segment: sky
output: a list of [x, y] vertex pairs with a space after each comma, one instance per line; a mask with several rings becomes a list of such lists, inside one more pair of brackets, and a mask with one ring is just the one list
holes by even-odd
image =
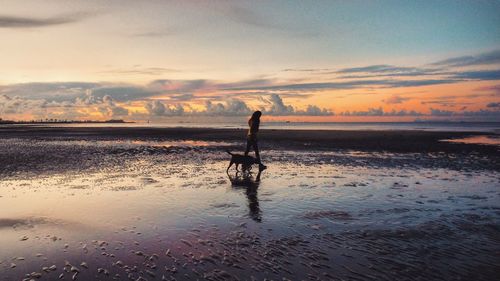
[[264, 120], [318, 122], [447, 120], [456, 121], [500, 121], [500, 1], [333, 1], [202, 1], [64, 0], [0, 0], [0, 118], [20, 120], [43, 119], [99, 120], [122, 119], [133, 121], [151, 120], [159, 122], [233, 120], [245, 118], [255, 110], [262, 110]]

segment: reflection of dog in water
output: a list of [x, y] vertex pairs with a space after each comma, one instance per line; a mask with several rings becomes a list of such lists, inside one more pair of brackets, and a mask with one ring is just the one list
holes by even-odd
[[232, 187], [236, 189], [241, 188], [245, 189], [248, 201], [249, 211], [249, 216], [257, 222], [261, 222], [262, 218], [257, 195], [257, 191], [260, 183], [260, 179], [262, 171], [260, 169], [254, 180], [252, 173], [248, 171], [244, 172], [238, 172], [233, 176], [228, 173], [229, 179], [231, 181]]
[[251, 156], [231, 153], [231, 152], [227, 150], [227, 153], [231, 155], [230, 163], [227, 169], [228, 172], [230, 168], [233, 164], [236, 164], [236, 170], [239, 171], [238, 167], [241, 163], [242, 167], [242, 170], [250, 170], [252, 165], [255, 164], [261, 164], [257, 159]]

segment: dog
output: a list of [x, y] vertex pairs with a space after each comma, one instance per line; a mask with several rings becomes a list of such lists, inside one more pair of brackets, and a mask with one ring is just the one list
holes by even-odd
[[227, 150], [226, 152], [231, 155], [230, 163], [227, 169], [227, 173], [229, 171], [230, 167], [234, 164], [236, 164], [236, 170], [239, 171], [238, 167], [241, 163], [242, 167], [242, 170], [249, 170], [253, 164], [257, 164], [262, 165], [257, 159], [251, 156], [247, 156], [239, 154], [234, 154]]

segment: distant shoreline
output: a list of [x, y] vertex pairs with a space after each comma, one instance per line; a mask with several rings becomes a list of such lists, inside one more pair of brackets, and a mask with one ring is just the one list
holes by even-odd
[[106, 120], [102, 121], [94, 120], [81, 120], [83, 121], [75, 120], [71, 120], [67, 121], [63, 120], [49, 121], [35, 121], [37, 120], [29, 121], [25, 121], [5, 120], [1, 120], [0, 118], [0, 125], [8, 124], [17, 125], [42, 124], [107, 124], [111, 123], [112, 124], [117, 123], [121, 124], [122, 123], [126, 124], [127, 123], [136, 123], [131, 121], [117, 120]]

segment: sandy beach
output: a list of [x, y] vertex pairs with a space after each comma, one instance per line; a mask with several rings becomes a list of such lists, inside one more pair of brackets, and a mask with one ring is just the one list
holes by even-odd
[[434, 280], [496, 280], [500, 267], [500, 151], [498, 145], [483, 145], [444, 141], [489, 135], [472, 132], [261, 130], [260, 135], [262, 157], [268, 168], [259, 175], [255, 167], [249, 175], [238, 174], [233, 170], [226, 174], [229, 156], [225, 151], [243, 152], [245, 131], [236, 129], [18, 126], [0, 126], [0, 250], [0, 280]]

